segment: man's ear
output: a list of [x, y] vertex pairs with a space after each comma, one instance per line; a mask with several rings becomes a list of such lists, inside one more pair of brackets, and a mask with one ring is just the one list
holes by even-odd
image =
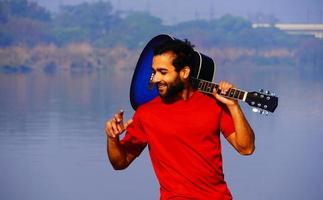
[[181, 78], [184, 79], [188, 79], [190, 72], [190, 68], [187, 66], [185, 66], [180, 72]]

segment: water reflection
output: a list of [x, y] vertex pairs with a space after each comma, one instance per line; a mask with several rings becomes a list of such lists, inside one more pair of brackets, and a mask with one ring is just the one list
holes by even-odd
[[[130, 118], [133, 112], [130, 106], [128, 94], [132, 71], [116, 71], [112, 72], [97, 72], [88, 74], [76, 73], [65, 73], [50, 75], [36, 73], [22, 74], [0, 74], [0, 186], [0, 199], [12, 200], [17, 199], [152, 199], [158, 199], [158, 187], [146, 152], [126, 171], [116, 172], [108, 165], [105, 150], [106, 140], [103, 130], [105, 120], [122, 107], [125, 111], [126, 118]], [[257, 151], [252, 157], [240, 157], [225, 141], [223, 146], [224, 152], [224, 164], [226, 179], [236, 199], [303, 199], [305, 193], [307, 199], [322, 199], [322, 183], [323, 149], [321, 145], [323, 139], [322, 130], [323, 112], [320, 105], [323, 101], [323, 80], [316, 72], [296, 70], [292, 67], [273, 67], [269, 68], [243, 67], [218, 68], [216, 78], [233, 82], [242, 89], [255, 90], [261, 88], [273, 90], [280, 97], [279, 106], [274, 114], [265, 117], [251, 112], [249, 106], [242, 104], [247, 116], [254, 128], [257, 139]]]

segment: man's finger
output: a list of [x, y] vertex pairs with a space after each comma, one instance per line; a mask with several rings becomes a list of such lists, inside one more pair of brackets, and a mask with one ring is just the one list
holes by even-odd
[[106, 127], [106, 132], [108, 132], [110, 136], [116, 137], [117, 136], [121, 134], [125, 129], [125, 125], [123, 123], [123, 115], [124, 111], [122, 110], [119, 111], [121, 112], [116, 113], [113, 118], [109, 121], [107, 122]]
[[117, 126], [117, 123], [115, 118], [114, 118], [111, 123], [114, 135], [118, 135], [119, 133]]
[[116, 122], [116, 126], [119, 133], [123, 132], [124, 130], [124, 128], [123, 121], [119, 121], [121, 122]]
[[117, 113], [116, 112], [115, 117], [117, 121], [117, 123], [119, 123], [123, 121], [123, 115], [124, 111], [123, 110], [119, 110], [121, 111]]
[[126, 129], [133, 121], [134, 120], [130, 119], [124, 124], [124, 129]]
[[215, 94], [215, 97], [222, 102], [226, 101], [226, 98], [218, 94]]
[[115, 136], [112, 128], [112, 124], [111, 121], [108, 121], [106, 124], [106, 129], [105, 130], [107, 135], [114, 138]]

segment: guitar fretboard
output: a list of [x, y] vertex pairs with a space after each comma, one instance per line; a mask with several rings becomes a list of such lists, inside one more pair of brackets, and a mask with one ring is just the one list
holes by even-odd
[[[207, 81], [199, 79], [192, 78], [192, 83], [194, 87], [203, 92], [207, 93], [212, 94], [214, 89], [216, 89], [216, 90], [219, 95], [221, 92], [220, 88], [219, 90], [219, 85], [212, 82]], [[234, 99], [239, 100], [245, 101], [247, 94], [247, 93], [248, 92], [237, 89], [232, 88], [225, 94], [221, 94], [223, 96]]]

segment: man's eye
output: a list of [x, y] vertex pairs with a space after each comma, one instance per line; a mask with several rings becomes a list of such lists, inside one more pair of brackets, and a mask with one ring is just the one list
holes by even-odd
[[168, 72], [164, 71], [159, 72], [163, 75], [164, 75]]

